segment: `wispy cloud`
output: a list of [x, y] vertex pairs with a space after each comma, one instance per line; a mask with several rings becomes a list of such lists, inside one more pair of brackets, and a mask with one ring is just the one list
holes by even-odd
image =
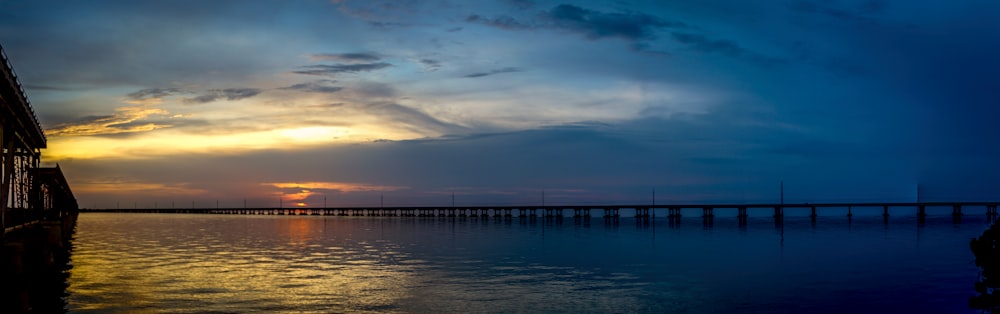
[[379, 185], [362, 183], [340, 182], [276, 182], [274, 183], [262, 183], [261, 185], [274, 187], [281, 189], [316, 190], [329, 190], [347, 193], [358, 192], [386, 191], [394, 191], [408, 189], [408, 187], [402, 186]]
[[134, 92], [130, 93], [126, 95], [129, 99], [134, 99], [138, 100], [150, 98], [160, 98], [174, 94], [181, 91], [177, 88], [147, 88]]
[[126, 95], [126, 102], [131, 104], [140, 105], [157, 105], [163, 103], [165, 97], [173, 95], [181, 92], [181, 90], [177, 88], [146, 88]]
[[430, 134], [439, 133], [435, 135], [457, 133], [466, 129], [465, 127], [444, 121], [421, 110], [411, 107], [395, 103], [374, 103], [356, 107], [360, 111], [386, 119], [420, 134]]
[[303, 70], [292, 71], [291, 73], [309, 75], [318, 75], [329, 76], [341, 73], [350, 73], [367, 72], [377, 70], [391, 66], [391, 64], [383, 62], [379, 62], [377, 63], [342, 64], [337, 64], [327, 65], [323, 64], [319, 65], [314, 65], [302, 66]]
[[117, 108], [113, 115], [86, 117], [77, 121], [70, 122], [58, 125], [50, 129], [46, 130], [46, 134], [53, 137], [64, 136], [78, 136], [105, 135], [146, 132], [162, 128], [170, 127], [170, 125], [151, 122], [146, 119], [153, 116], [170, 116], [169, 112], [163, 109], [142, 105]]
[[362, 52], [364, 53], [333, 53], [313, 54], [309, 56], [312, 61], [333, 61], [353, 63], [369, 63], [381, 60], [381, 56], [374, 53]]
[[[519, 19], [508, 15], [501, 15], [493, 17], [488, 17], [478, 14], [470, 14], [465, 18], [465, 22], [476, 23], [508, 30], [555, 29], [578, 34], [588, 39], [593, 40], [608, 38], [618, 38], [631, 42], [633, 48], [642, 47], [645, 41], [656, 39], [657, 30], [672, 28], [687, 28], [686, 24], [681, 22], [669, 20], [652, 15], [634, 12], [602, 12], [568, 4], [561, 4], [540, 14]], [[530, 7], [529, 4], [522, 7]]]
[[509, 30], [516, 30], [531, 29], [537, 27], [517, 20], [514, 18], [506, 15], [491, 18], [482, 16], [478, 14], [472, 14], [466, 17], [465, 21], [476, 23]]
[[505, 68], [490, 70], [492, 71], [474, 73], [465, 75], [462, 77], [471, 78], [476, 78], [488, 76], [497, 74], [506, 73], [519, 72], [523, 70], [513, 67], [505, 67]]
[[559, 28], [579, 33], [590, 39], [597, 39], [609, 37], [617, 37], [632, 41], [636, 41], [655, 38], [655, 31], [660, 28], [677, 27], [685, 27], [684, 23], [670, 21], [654, 16], [641, 13], [630, 12], [624, 13], [605, 13], [567, 4], [561, 4], [547, 12], [545, 16], [553, 22], [553, 26]]
[[675, 32], [671, 35], [676, 41], [696, 51], [708, 53], [714, 53], [737, 59], [744, 59], [762, 65], [774, 65], [783, 61], [778, 58], [766, 56], [744, 48], [732, 41], [717, 39], [713, 39], [703, 35], [689, 33]]
[[115, 195], [124, 195], [133, 196], [137, 194], [148, 193], [154, 193], [161, 196], [192, 196], [206, 194], [206, 190], [192, 187], [186, 183], [178, 183], [172, 184], [148, 182], [133, 179], [113, 178], [101, 178], [80, 182], [75, 182], [73, 186], [74, 191], [80, 193], [106, 194]]
[[[729, 57], [745, 60], [762, 65], [771, 65], [782, 62], [780, 58], [771, 57], [745, 48], [730, 40], [714, 38], [701, 32], [697, 28], [686, 23], [648, 14], [628, 11], [624, 12], [603, 12], [569, 4], [561, 4], [535, 15], [517, 18], [506, 15], [500, 15], [492, 18], [477, 14], [472, 14], [466, 17], [465, 21], [513, 31], [544, 29], [559, 30], [580, 35], [589, 40], [597, 40], [616, 38], [630, 43], [630, 47], [635, 51], [650, 52], [649, 48], [654, 41], [658, 40], [661, 32], [669, 32], [674, 41], [686, 47], [700, 52], [715, 53]], [[805, 1], [799, 1], [790, 6], [800, 11], [813, 12], [817, 11], [829, 13], [830, 8]], [[479, 77], [497, 73], [487, 72], [467, 75], [466, 77]]]
[[853, 6], [839, 5], [835, 2], [827, 1], [796, 0], [788, 3], [787, 7], [793, 11], [804, 13], [821, 15], [841, 20], [870, 21], [872, 16], [881, 14], [885, 11], [887, 4], [885, 0], [873, 0], [863, 1]]
[[316, 81], [296, 84], [286, 87], [280, 88], [286, 90], [295, 90], [308, 92], [321, 93], [334, 93], [342, 90], [343, 87], [331, 85], [337, 81], [331, 80], [320, 80]]
[[425, 67], [428, 71], [435, 71], [441, 67], [442, 65], [440, 61], [432, 59], [430, 59], [424, 58], [426, 59], [422, 59], [418, 60], [418, 64], [419, 63]]
[[202, 104], [211, 102], [222, 99], [232, 101], [244, 99], [256, 96], [262, 92], [262, 90], [257, 88], [228, 88], [226, 89], [213, 89], [194, 97], [184, 99], [184, 102], [188, 104]]

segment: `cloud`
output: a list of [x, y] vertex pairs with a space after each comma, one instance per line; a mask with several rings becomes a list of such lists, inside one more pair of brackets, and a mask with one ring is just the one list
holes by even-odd
[[324, 54], [314, 54], [310, 55], [310, 59], [314, 61], [333, 61], [353, 63], [370, 63], [382, 59], [379, 55], [372, 53], [340, 53], [338, 54], [330, 53]]
[[447, 134], [459, 133], [467, 128], [443, 121], [421, 110], [395, 103], [374, 103], [361, 106], [358, 109], [364, 112], [378, 116], [392, 121], [403, 126], [407, 126], [413, 131], [424, 134], [434, 133]]
[[888, 5], [885, 0], [869, 0], [861, 2], [852, 7], [838, 6], [833, 2], [825, 2], [805, 0], [798, 0], [788, 3], [787, 7], [793, 11], [804, 13], [822, 15], [843, 20], [866, 21], [872, 20], [870, 16], [882, 14]]
[[598, 39], [608, 37], [618, 37], [628, 40], [635, 41], [655, 38], [655, 30], [660, 28], [673, 27], [685, 27], [683, 23], [664, 20], [660, 18], [646, 14], [630, 12], [626, 13], [605, 13], [586, 9], [576, 6], [562, 3], [546, 13], [546, 17], [554, 22], [553, 26], [582, 34], [589, 39]]
[[320, 81], [309, 82], [291, 85], [291, 86], [280, 88], [287, 90], [295, 90], [308, 92], [321, 93], [334, 93], [339, 91], [343, 89], [343, 87], [335, 86], [329, 84], [337, 82], [333, 80], [318, 80]]
[[715, 53], [733, 58], [744, 59], [764, 65], [771, 65], [782, 62], [781, 59], [765, 56], [741, 47], [734, 42], [727, 40], [714, 39], [698, 34], [677, 32], [673, 32], [672, 37], [677, 41], [696, 51], [711, 53]]
[[391, 64], [382, 62], [376, 63], [341, 64], [325, 65], [313, 65], [303, 66], [304, 70], [294, 71], [291, 73], [309, 75], [327, 75], [325, 76], [334, 75], [340, 73], [353, 73], [373, 71], [391, 66]]
[[125, 102], [128, 103], [138, 105], [157, 105], [163, 103], [163, 98], [181, 92], [181, 90], [176, 88], [147, 88], [131, 93], [127, 94]]
[[470, 78], [477, 78], [497, 74], [505, 73], [520, 72], [521, 70], [517, 68], [513, 67], [507, 67], [505, 68], [497, 69], [486, 72], [481, 72], [464, 75], [463, 77]]
[[534, 1], [530, 0], [507, 0], [506, 2], [510, 5], [518, 9], [523, 9], [521, 10], [527, 9], [532, 7], [536, 4]]
[[395, 191], [404, 189], [408, 189], [408, 187], [401, 186], [379, 185], [361, 183], [339, 182], [280, 182], [276, 183], [263, 183], [260, 185], [269, 186], [281, 189], [314, 190], [333, 190], [347, 193], [354, 192], [391, 191]]
[[180, 92], [180, 90], [176, 88], [147, 88], [138, 91], [127, 94], [127, 98], [135, 100], [140, 100], [150, 98], [160, 98], [174, 94]]
[[432, 71], [434, 71], [438, 69], [442, 66], [440, 61], [431, 59], [425, 59], [427, 58], [418, 60], [419, 63], [424, 66], [427, 70]]
[[162, 128], [170, 127], [171, 125], [149, 121], [148, 118], [158, 116], [169, 116], [169, 112], [163, 109], [146, 106], [130, 106], [117, 108], [115, 114], [109, 115], [84, 117], [78, 120], [57, 125], [50, 129], [46, 130], [46, 134], [51, 137], [68, 136], [118, 135], [123, 134], [146, 132]]
[[520, 22], [509, 16], [502, 16], [491, 18], [484, 17], [477, 14], [471, 14], [464, 21], [482, 24], [503, 29], [512, 30], [519, 30], [535, 28], [534, 26]]
[[70, 91], [74, 90], [73, 88], [60, 86], [43, 85], [33, 84], [23, 84], [24, 88], [29, 91], [33, 90], [52, 91]]
[[350, 89], [351, 93], [360, 99], [388, 99], [396, 97], [398, 94], [398, 90], [391, 85], [385, 83], [375, 82], [360, 82], [353, 85]]
[[[509, 30], [553, 29], [566, 31], [582, 35], [587, 39], [594, 40], [609, 38], [619, 38], [631, 43], [634, 50], [645, 50], [647, 41], [656, 39], [656, 32], [661, 29], [674, 28], [687, 28], [686, 24], [679, 22], [667, 20], [656, 16], [634, 12], [617, 12], [609, 13], [592, 10], [569, 4], [561, 4], [551, 9], [530, 17], [519, 19], [506, 15], [502, 15], [491, 18], [476, 14], [468, 15], [464, 21]], [[520, 2], [527, 8], [531, 6], [529, 2]]]
[[306, 106], [309, 108], [315, 108], [328, 109], [344, 107], [346, 103], [330, 103], [326, 104], [318, 104]]
[[262, 90], [257, 88], [228, 88], [226, 89], [216, 89], [210, 90], [200, 95], [193, 97], [184, 99], [184, 102], [190, 104], [202, 104], [212, 102], [221, 99], [232, 101], [244, 99], [256, 96], [262, 92]]
[[103, 194], [119, 196], [133, 196], [137, 194], [145, 194], [154, 193], [161, 196], [192, 196], [206, 194], [207, 190], [190, 187], [188, 183], [179, 183], [167, 184], [161, 183], [145, 182], [134, 179], [112, 178], [99, 178], [101, 179], [89, 180], [81, 182], [75, 182], [72, 188], [75, 192], [83, 194]]

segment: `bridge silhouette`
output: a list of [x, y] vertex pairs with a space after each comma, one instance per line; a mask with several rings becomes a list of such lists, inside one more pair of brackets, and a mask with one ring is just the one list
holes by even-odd
[[175, 208], [83, 209], [90, 212], [155, 213], [271, 215], [367, 216], [372, 217], [469, 217], [484, 218], [488, 217], [501, 218], [561, 218], [571, 211], [573, 217], [590, 218], [595, 211], [608, 219], [618, 219], [623, 209], [632, 211], [636, 219], [648, 219], [655, 218], [658, 212], [670, 220], [681, 219], [682, 210], [701, 210], [701, 216], [706, 219], [713, 219], [716, 209], [726, 209], [735, 210], [736, 216], [741, 224], [745, 224], [751, 210], [767, 210], [778, 223], [784, 218], [786, 209], [795, 209], [808, 210], [811, 218], [815, 220], [821, 211], [835, 211], [842, 212], [846, 208], [848, 218], [853, 216], [855, 210], [880, 210], [887, 222], [890, 215], [889, 208], [911, 208], [921, 222], [927, 215], [929, 208], [950, 208], [952, 216], [957, 219], [963, 215], [963, 208], [983, 208], [988, 217], [996, 218], [1000, 202], [858, 202], [854, 203], [776, 203], [742, 204], [732, 203], [702, 204], [579, 205], [517, 206], [377, 206], [355, 207], [235, 208]]
[[67, 215], [79, 208], [60, 167], [40, 167], [41, 149], [46, 148], [47, 142], [46, 137], [21, 84], [2, 46], [0, 46], [0, 113], [0, 157], [2, 157], [2, 169], [0, 169], [0, 236], [47, 219], [53, 219]]

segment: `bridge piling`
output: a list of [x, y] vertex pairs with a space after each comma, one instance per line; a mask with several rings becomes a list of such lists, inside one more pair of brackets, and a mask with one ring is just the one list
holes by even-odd
[[649, 216], [649, 207], [638, 207], [636, 208], [635, 209], [635, 217], [638, 218], [648, 218]]
[[714, 217], [714, 208], [712, 207], [703, 207], [702, 209], [703, 213], [703, 217]]

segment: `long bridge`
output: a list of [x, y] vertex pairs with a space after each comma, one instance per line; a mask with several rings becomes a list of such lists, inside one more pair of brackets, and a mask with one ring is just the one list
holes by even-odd
[[1000, 200], [992, 202], [868, 202], [846, 203], [804, 203], [712, 204], [612, 205], [592, 205], [566, 206], [560, 205], [536, 206], [409, 206], [330, 207], [262, 208], [151, 208], [111, 209], [84, 209], [91, 212], [168, 213], [267, 215], [305, 215], [395, 217], [460, 217], [535, 218], [539, 217], [552, 218], [561, 218], [571, 211], [573, 217], [591, 218], [593, 212], [603, 213], [604, 218], [615, 219], [619, 218], [623, 209], [632, 211], [635, 218], [640, 219], [655, 218], [657, 212], [663, 212], [669, 220], [680, 219], [682, 210], [700, 210], [703, 218], [710, 219], [714, 217], [716, 209], [727, 209], [734, 210], [741, 223], [745, 223], [751, 209], [769, 211], [778, 222], [784, 217], [786, 209], [808, 210], [811, 218], [815, 219], [820, 211], [842, 211], [846, 209], [848, 217], [853, 216], [854, 209], [881, 211], [882, 216], [888, 219], [891, 208], [911, 208], [920, 220], [927, 216], [928, 208], [949, 208], [953, 217], [961, 217], [963, 208], [983, 208], [988, 217], [997, 217]]
[[77, 209], [77, 203], [59, 165], [50, 168], [40, 166], [41, 149], [46, 148], [46, 137], [21, 84], [2, 46], [0, 46], [0, 157], [0, 166], [0, 237], [14, 230], [37, 223], [46, 219], [53, 219], [67, 215]]

